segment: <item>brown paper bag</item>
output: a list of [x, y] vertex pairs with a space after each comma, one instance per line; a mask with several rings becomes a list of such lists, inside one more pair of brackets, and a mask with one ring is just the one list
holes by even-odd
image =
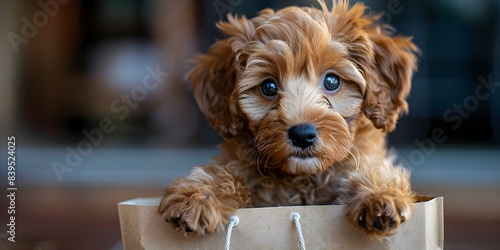
[[[396, 230], [394, 235], [386, 238], [382, 241], [369, 240], [364, 233], [347, 222], [343, 206], [338, 205], [320, 206], [300, 206], [240, 209], [236, 213], [239, 219], [239, 224], [233, 228], [230, 243], [230, 249], [299, 249], [299, 236], [294, 223], [290, 218], [291, 212], [298, 212], [300, 216], [300, 224], [307, 249], [443, 249], [443, 201], [442, 197], [434, 198], [421, 197], [414, 207], [413, 217]], [[124, 249], [224, 249], [226, 238], [226, 232], [220, 232], [209, 235], [201, 235], [180, 233], [175, 231], [170, 223], [166, 223], [156, 212], [159, 202], [159, 198], [138, 198], [118, 203], [118, 208]]]

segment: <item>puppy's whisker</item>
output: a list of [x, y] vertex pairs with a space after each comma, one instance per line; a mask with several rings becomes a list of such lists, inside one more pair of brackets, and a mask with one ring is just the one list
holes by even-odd
[[[271, 155], [268, 151], [270, 151], [273, 147], [272, 143], [272, 138], [269, 138], [264, 141], [260, 144], [265, 145], [258, 150], [257, 158], [257, 162], [256, 160], [258, 170], [261, 175], [261, 176], [265, 176], [262, 170], [266, 171], [265, 170], [268, 164], [269, 159]], [[262, 164], [263, 162], [264, 160], [264, 164]]]
[[262, 170], [261, 165], [257, 164], [257, 169], [260, 175], [265, 178], [267, 178], [270, 176], [267, 176], [264, 174], [265, 170], [265, 165]]
[[330, 134], [329, 136], [334, 142], [336, 145], [338, 143], [337, 139], [332, 135]]
[[263, 164], [265, 170], [266, 166], [267, 167], [270, 156], [267, 156], [265, 159], [264, 166]]
[[[356, 146], [350, 142], [349, 141], [350, 147], [353, 149], [349, 151], [349, 153], [353, 158], [355, 162], [356, 168], [357, 169], [359, 169], [360, 159], [359, 161], [360, 153]], [[352, 152], [353, 150], [355, 154], [356, 152], [356, 155], [355, 156]]]
[[275, 152], [279, 152], [285, 149], [286, 149], [287, 145], [286, 147], [286, 144], [280, 144], [275, 150]]
[[251, 139], [253, 140], [249, 140], [249, 141], [243, 148], [243, 155], [239, 160], [237, 166], [238, 168], [242, 166], [244, 160], [247, 159], [247, 155], [253, 153], [254, 151], [255, 146], [253, 146], [255, 143], [255, 139]]

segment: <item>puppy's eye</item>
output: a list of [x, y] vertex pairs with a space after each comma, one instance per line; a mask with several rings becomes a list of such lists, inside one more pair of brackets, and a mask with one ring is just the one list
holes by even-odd
[[277, 94], [278, 88], [276, 83], [271, 79], [267, 79], [269, 80], [265, 80], [261, 85], [261, 91], [264, 95], [269, 97], [274, 96]]
[[323, 86], [326, 90], [330, 92], [334, 92], [338, 90], [340, 87], [341, 86], [341, 82], [340, 78], [336, 75], [332, 74], [328, 74], [324, 77], [323, 82]]

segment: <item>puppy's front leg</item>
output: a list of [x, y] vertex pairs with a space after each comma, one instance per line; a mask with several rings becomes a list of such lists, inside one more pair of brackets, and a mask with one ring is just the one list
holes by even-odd
[[159, 206], [158, 211], [164, 217], [167, 222], [172, 222], [178, 231], [185, 230], [186, 232], [209, 233], [222, 229], [228, 222], [228, 218], [239, 208], [251, 206], [250, 193], [246, 185], [245, 179], [235, 174], [232, 167], [228, 166], [207, 165], [203, 167], [195, 167], [188, 177], [177, 179], [166, 191]]
[[379, 165], [373, 165], [361, 166], [358, 170], [351, 173], [344, 179], [341, 202], [346, 205], [347, 211], [348, 219], [352, 224], [368, 233], [370, 237], [381, 239], [382, 237], [391, 235], [393, 229], [397, 228], [402, 223], [411, 217], [413, 205], [415, 201], [415, 196], [410, 187], [410, 173], [405, 169], [394, 165], [388, 161], [385, 161]]

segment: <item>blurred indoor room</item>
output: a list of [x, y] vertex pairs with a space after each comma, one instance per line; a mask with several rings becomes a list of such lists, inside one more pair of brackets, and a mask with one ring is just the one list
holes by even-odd
[[[266, 7], [277, 9], [290, 5], [318, 6], [316, 0], [265, 1], [261, 0], [193, 0], [177, 1], [145, 0], [23, 0], [0, 2], [0, 106], [1, 162], [7, 162], [5, 137], [16, 135], [17, 221], [16, 244], [9, 243], [3, 226], [0, 232], [0, 249], [122, 249], [117, 209], [117, 202], [137, 197], [160, 196], [167, 185], [175, 178], [186, 175], [193, 166], [209, 163], [222, 139], [210, 126], [197, 107], [184, 74], [190, 69], [189, 59], [198, 53], [205, 52], [214, 41], [222, 37], [214, 25], [229, 12], [250, 17]], [[497, 249], [500, 244], [500, 0], [377, 1], [365, 0], [371, 12], [384, 13], [382, 20], [396, 27], [399, 33], [411, 36], [422, 52], [408, 101], [411, 112], [401, 118], [395, 131], [388, 136], [389, 144], [402, 164], [411, 169], [414, 189], [421, 194], [444, 197], [445, 249]], [[8, 220], [6, 190], [1, 188], [0, 222], [5, 225]], [[6, 167], [1, 167], [1, 184], [6, 180]]]

